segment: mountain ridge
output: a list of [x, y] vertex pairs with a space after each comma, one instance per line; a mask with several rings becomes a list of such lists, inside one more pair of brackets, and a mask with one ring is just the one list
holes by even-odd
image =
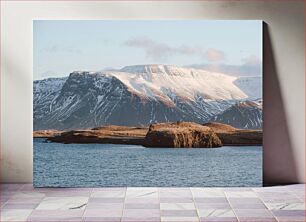
[[234, 82], [239, 78], [218, 73], [211, 73], [204, 70], [183, 68], [175, 66], [157, 65], [140, 65], [138, 66], [127, 66], [118, 71], [101, 71], [97, 72], [81, 71], [72, 72], [69, 77], [44, 79], [34, 81], [34, 129], [79, 129], [91, 127], [96, 127], [107, 124], [113, 124], [130, 126], [135, 125], [139, 126], [146, 125], [156, 122], [181, 121], [191, 121], [201, 123], [206, 121], [233, 105], [238, 100], [252, 99], [261, 95], [252, 95], [244, 93]]

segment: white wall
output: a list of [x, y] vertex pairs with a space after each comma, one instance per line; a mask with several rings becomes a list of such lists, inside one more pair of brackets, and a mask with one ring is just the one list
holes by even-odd
[[267, 184], [277, 183], [304, 182], [305, 168], [305, 80], [304, 20], [304, 1], [286, 1], [156, 1], [116, 2], [98, 1], [94, 2], [84, 1], [48, 1], [44, 2], [34, 1], [1, 1], [1, 178], [3, 182], [32, 182], [32, 46], [32, 19], [39, 19], [262, 19], [268, 24], [265, 34], [264, 76], [265, 80], [264, 93], [264, 128], [265, 132], [264, 143], [264, 179]]

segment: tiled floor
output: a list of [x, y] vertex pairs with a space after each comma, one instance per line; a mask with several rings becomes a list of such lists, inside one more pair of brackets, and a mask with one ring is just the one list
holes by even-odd
[[53, 189], [44, 188], [34, 189], [31, 184], [1, 184], [1, 221], [37, 221], [41, 222], [46, 221], [88, 221], [92, 222], [97, 221], [105, 221], [114, 222], [118, 221], [127, 222], [147, 222], [168, 221], [178, 222], [182, 221], [191, 222], [197, 221], [210, 222], [218, 221], [261, 222], [286, 222], [305, 221], [305, 185], [295, 185], [260, 188], [67, 188]]

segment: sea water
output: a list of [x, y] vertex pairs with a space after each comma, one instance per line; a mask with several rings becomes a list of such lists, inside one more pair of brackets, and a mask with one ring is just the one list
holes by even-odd
[[39, 187], [49, 186], [58, 187], [85, 187], [132, 186], [141, 187], [150, 186], [169, 187], [173, 186], [178, 187], [237, 186], [262, 186], [262, 146], [227, 146], [219, 148], [212, 148], [208, 149], [202, 148], [181, 148], [177, 149], [173, 148], [147, 148], [137, 145], [92, 144], [74, 144], [46, 143], [45, 139], [34, 138], [34, 186]]

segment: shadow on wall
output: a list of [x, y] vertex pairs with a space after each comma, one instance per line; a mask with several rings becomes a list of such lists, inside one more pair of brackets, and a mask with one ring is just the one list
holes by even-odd
[[265, 187], [268, 185], [298, 183], [297, 170], [293, 154], [292, 143], [289, 132], [285, 109], [282, 94], [273, 52], [273, 46], [270, 38], [269, 27], [267, 23], [263, 23], [263, 97], [264, 113], [263, 124], [264, 134], [263, 143], [264, 147], [263, 154], [263, 179]]

